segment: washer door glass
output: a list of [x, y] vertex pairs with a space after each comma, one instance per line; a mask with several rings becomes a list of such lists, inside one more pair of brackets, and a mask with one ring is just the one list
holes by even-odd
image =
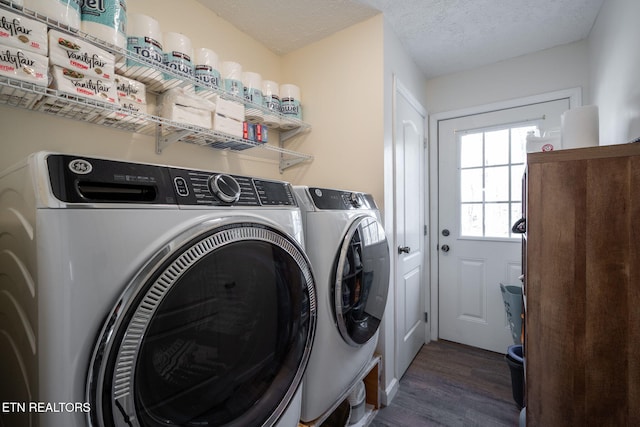
[[378, 329], [383, 315], [388, 293], [390, 264], [387, 239], [383, 228], [376, 218], [368, 216], [363, 216], [354, 221], [348, 231], [339, 250], [335, 265], [333, 294], [334, 300], [334, 313], [339, 330], [344, 340], [352, 346], [359, 346], [365, 344], [374, 336]]
[[257, 426], [274, 423], [284, 411], [300, 383], [306, 364], [315, 326], [315, 300], [313, 282], [307, 260], [296, 244], [279, 232], [264, 226], [241, 224], [220, 229], [192, 241], [166, 259], [137, 294], [135, 302], [127, 312], [104, 364], [103, 385], [95, 397], [101, 407], [99, 425], [134, 426]]

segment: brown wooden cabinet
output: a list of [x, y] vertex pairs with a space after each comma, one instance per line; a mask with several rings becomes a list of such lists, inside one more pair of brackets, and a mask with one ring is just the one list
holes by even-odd
[[582, 426], [640, 426], [640, 143], [529, 154], [527, 170], [525, 293], [526, 308], [525, 353], [527, 427]]

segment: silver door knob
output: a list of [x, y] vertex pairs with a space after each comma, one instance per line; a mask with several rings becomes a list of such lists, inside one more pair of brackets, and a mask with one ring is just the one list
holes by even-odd
[[441, 250], [444, 252], [448, 252], [450, 249], [449, 245], [445, 245], [447, 244], [441, 246]]
[[399, 246], [398, 248], [398, 252], [399, 254], [406, 253], [410, 253], [410, 247], [406, 246]]

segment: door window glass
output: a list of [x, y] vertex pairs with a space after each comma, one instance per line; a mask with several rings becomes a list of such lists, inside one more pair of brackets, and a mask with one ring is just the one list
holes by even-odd
[[477, 238], [520, 238], [520, 236], [511, 232], [511, 226], [521, 215], [521, 182], [526, 156], [526, 137], [528, 132], [537, 132], [536, 125], [513, 125], [507, 127], [482, 129], [460, 133], [458, 138], [459, 144], [459, 208], [461, 236]]

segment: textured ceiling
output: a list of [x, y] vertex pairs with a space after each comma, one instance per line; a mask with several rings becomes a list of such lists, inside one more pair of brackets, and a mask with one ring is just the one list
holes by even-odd
[[372, 16], [381, 11], [409, 53], [428, 78], [469, 69], [587, 38], [604, 0], [197, 0], [224, 19], [261, 42], [278, 55], [295, 50]]
[[278, 54], [288, 53], [373, 16], [381, 12], [372, 7], [350, 0], [196, 0], [244, 32], [259, 40], [267, 47]]

